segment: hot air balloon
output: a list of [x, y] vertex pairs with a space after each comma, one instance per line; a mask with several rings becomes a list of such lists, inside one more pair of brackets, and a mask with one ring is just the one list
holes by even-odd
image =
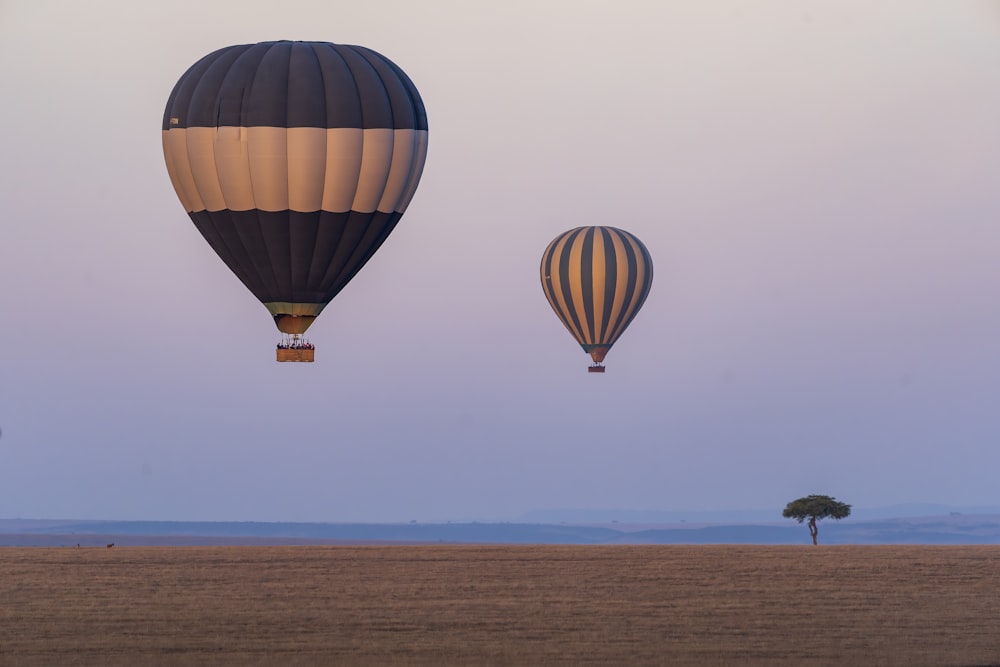
[[381, 54], [363, 47], [319, 42], [276, 41], [225, 47], [202, 58], [183, 74], [170, 94], [163, 117], [162, 140], [168, 174], [179, 199], [200, 233], [236, 276], [269, 311], [283, 337], [277, 351], [278, 361], [313, 361], [313, 347], [300, 338], [313, 321], [376, 252], [400, 220], [416, 190], [426, 158], [428, 125], [424, 105], [415, 86], [400, 68]]
[[578, 227], [562, 233], [549, 244], [543, 255], [540, 270], [543, 291], [552, 308], [571, 334], [593, 360], [588, 372], [603, 373], [605, 356], [640, 310], [650, 290], [653, 273], [652, 261], [649, 252], [638, 238], [620, 229], [604, 226]]

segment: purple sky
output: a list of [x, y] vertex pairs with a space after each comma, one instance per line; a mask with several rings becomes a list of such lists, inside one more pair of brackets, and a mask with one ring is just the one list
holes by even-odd
[[[860, 508], [911, 502], [1000, 506], [1000, 186], [1000, 3], [983, 0], [776, 0], [716, 2], [454, 1], [176, 2], [0, 0], [0, 314], [0, 517], [295, 521], [510, 520], [537, 508], [602, 508], [673, 511], [781, 507], [800, 495], [825, 492]], [[316, 364], [275, 364], [277, 333], [268, 314], [201, 240], [170, 187], [160, 147], [160, 117], [174, 81], [199, 57], [221, 46], [275, 39], [322, 40], [373, 47], [403, 67], [420, 89], [430, 117], [430, 149], [421, 185], [397, 231], [308, 332], [318, 351]], [[551, 312], [538, 283], [538, 264], [548, 242], [567, 228], [611, 224], [638, 235], [655, 259], [655, 283], [642, 311], [608, 357], [605, 376], [587, 374], [588, 359]]]

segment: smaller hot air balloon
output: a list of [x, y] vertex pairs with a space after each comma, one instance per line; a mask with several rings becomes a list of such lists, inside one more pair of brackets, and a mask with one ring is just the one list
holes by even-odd
[[607, 353], [635, 317], [646, 299], [652, 283], [653, 267], [649, 252], [640, 240], [628, 232], [609, 226], [590, 226], [576, 228], [562, 233], [550, 243], [543, 254], [540, 270], [543, 291], [554, 311], [585, 352], [589, 353], [594, 362], [588, 371], [602, 373], [606, 370], [602, 364]]

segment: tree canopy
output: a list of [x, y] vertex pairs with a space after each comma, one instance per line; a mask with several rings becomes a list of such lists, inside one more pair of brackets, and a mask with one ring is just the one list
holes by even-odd
[[789, 502], [783, 511], [783, 517], [796, 519], [800, 523], [807, 519], [813, 544], [817, 544], [818, 529], [816, 523], [819, 520], [826, 518], [841, 519], [850, 515], [851, 505], [837, 501], [834, 497], [822, 495], [811, 495]]

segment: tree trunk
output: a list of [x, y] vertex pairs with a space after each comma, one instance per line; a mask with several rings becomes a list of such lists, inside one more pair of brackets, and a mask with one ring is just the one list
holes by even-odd
[[816, 517], [812, 516], [814, 517], [810, 517], [808, 524], [810, 534], [812, 538], [813, 545], [817, 545], [818, 528], [816, 522]]

